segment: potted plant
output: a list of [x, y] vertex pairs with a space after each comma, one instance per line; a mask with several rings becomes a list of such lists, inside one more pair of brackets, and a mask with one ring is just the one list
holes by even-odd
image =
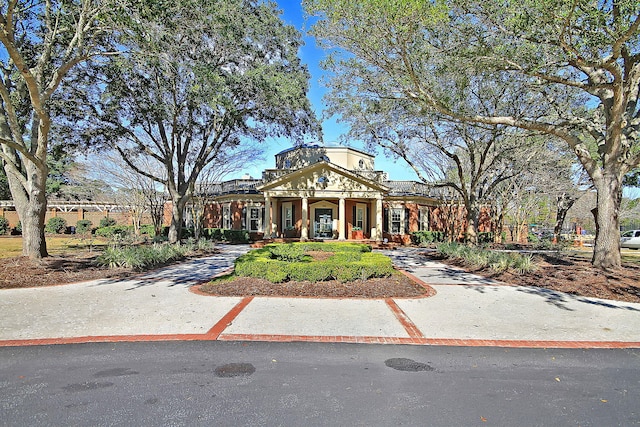
[[361, 227], [353, 227], [352, 230], [352, 239], [355, 240], [362, 240], [364, 239], [364, 235], [362, 230]]
[[287, 238], [293, 238], [297, 237], [297, 230], [293, 227], [289, 226], [291, 227], [286, 227], [284, 230], [284, 237]]

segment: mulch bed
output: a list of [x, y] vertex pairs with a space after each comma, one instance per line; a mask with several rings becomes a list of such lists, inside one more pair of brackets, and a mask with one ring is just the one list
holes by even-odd
[[263, 279], [241, 277], [225, 282], [205, 284], [200, 287], [200, 291], [219, 296], [271, 296], [294, 297], [355, 298], [378, 298], [427, 297], [435, 295], [435, 290], [429, 287], [423, 287], [399, 272], [388, 278], [375, 278], [344, 283], [335, 280], [319, 282], [312, 282], [306, 281], [300, 282], [292, 281], [281, 283], [272, 283]]
[[473, 273], [513, 285], [537, 287], [581, 296], [640, 303], [640, 265], [625, 264], [620, 270], [604, 271], [593, 267], [587, 259], [570, 254], [535, 254], [535, 263], [540, 267], [535, 271], [524, 274], [519, 274], [507, 272], [497, 273], [487, 268], [474, 268], [466, 266], [461, 261], [445, 259], [434, 253], [424, 253], [425, 257], [445, 263], [462, 267]]
[[2, 266], [0, 270], [0, 289], [35, 287], [55, 285], [107, 278], [123, 278], [135, 273], [132, 269], [110, 269], [96, 265], [97, 253], [81, 253], [77, 256], [63, 255], [55, 255], [39, 260], [33, 260], [27, 257], [4, 258], [0, 260]]

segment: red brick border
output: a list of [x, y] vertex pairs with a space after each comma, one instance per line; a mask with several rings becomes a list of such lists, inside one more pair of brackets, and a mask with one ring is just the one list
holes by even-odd
[[527, 348], [604, 349], [625, 349], [640, 348], [640, 342], [590, 341], [548, 341], [514, 340], [453, 339], [445, 338], [420, 338], [360, 336], [317, 336], [295, 335], [223, 334], [216, 337], [209, 333], [204, 334], [181, 334], [94, 336], [63, 338], [53, 338], [0, 341], [0, 347], [27, 346], [90, 343], [104, 342], [108, 343], [119, 342], [148, 342], [171, 341], [252, 341], [275, 342], [306, 342], [331, 343], [393, 344], [418, 345], [429, 346], [481, 347]]
[[220, 335], [233, 321], [248, 304], [252, 301], [254, 297], [245, 297], [237, 304], [224, 316], [205, 334], [208, 339], [214, 340], [218, 339]]
[[411, 338], [424, 338], [424, 336], [417, 326], [414, 324], [406, 314], [397, 304], [392, 298], [386, 298], [385, 301], [387, 305], [393, 313], [397, 319], [405, 329]]

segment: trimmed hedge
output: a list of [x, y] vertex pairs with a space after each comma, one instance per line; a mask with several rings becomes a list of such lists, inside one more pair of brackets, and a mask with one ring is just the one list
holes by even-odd
[[[371, 247], [367, 245], [347, 243], [343, 244], [319, 243], [311, 243], [272, 244], [260, 249], [253, 250], [237, 259], [235, 263], [235, 275], [240, 276], [261, 278], [277, 283], [289, 280], [298, 281], [310, 281], [315, 282], [335, 279], [342, 282], [346, 282], [374, 277], [389, 277], [393, 271], [391, 259], [379, 253], [371, 253]], [[325, 260], [314, 260], [308, 255], [309, 251], [330, 252], [334, 254]]]
[[104, 237], [107, 238], [111, 238], [117, 235], [123, 237], [133, 233], [133, 226], [121, 225], [112, 225], [104, 227], [97, 228], [95, 232], [96, 236]]
[[419, 231], [411, 233], [411, 240], [413, 244], [418, 245], [423, 245], [436, 242], [444, 242], [445, 238], [444, 232], [438, 231]]

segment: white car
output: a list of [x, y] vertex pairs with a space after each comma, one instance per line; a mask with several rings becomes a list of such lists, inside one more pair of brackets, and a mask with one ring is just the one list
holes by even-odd
[[640, 230], [630, 230], [625, 232], [621, 235], [620, 244], [620, 248], [625, 248], [640, 249]]

